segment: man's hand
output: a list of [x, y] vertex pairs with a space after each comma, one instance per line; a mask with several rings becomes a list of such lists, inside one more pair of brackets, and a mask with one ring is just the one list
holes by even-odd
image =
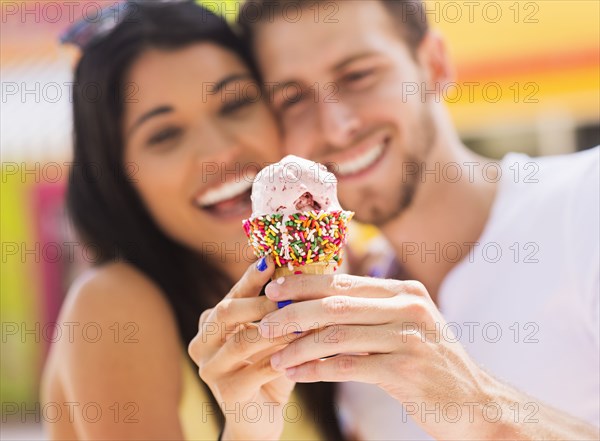
[[[296, 302], [261, 319], [260, 329], [263, 336], [273, 338], [299, 331], [309, 331], [271, 357], [272, 367], [286, 372], [287, 377], [297, 382], [329, 381], [333, 382], [354, 381], [376, 384], [401, 403], [419, 403], [419, 410], [444, 409], [454, 412], [451, 418], [424, 418], [418, 413], [413, 413], [416, 422], [435, 439], [534, 439], [545, 433], [538, 431], [540, 424], [524, 427], [510, 420], [509, 406], [531, 400], [497, 381], [480, 368], [468, 355], [458, 340], [448, 334], [443, 317], [431, 299], [425, 287], [420, 282], [377, 279], [339, 274], [323, 276], [299, 275], [279, 279], [267, 285], [266, 294], [273, 301], [291, 300]], [[549, 408], [542, 409], [549, 421], [544, 423], [544, 429], [563, 419], [562, 430], [549, 429], [548, 435], [564, 439], [571, 435], [581, 439], [595, 436], [593, 428]], [[490, 403], [504, 411], [505, 418], [491, 418], [483, 411]]]

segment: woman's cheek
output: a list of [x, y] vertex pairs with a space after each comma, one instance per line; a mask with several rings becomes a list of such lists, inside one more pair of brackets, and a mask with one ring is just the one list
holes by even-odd
[[155, 158], [157, 160], [145, 161], [140, 165], [135, 185], [144, 203], [155, 218], [164, 219], [169, 213], [173, 214], [177, 212], [177, 204], [185, 199], [179, 180], [182, 172], [169, 166], [168, 162], [159, 160]]

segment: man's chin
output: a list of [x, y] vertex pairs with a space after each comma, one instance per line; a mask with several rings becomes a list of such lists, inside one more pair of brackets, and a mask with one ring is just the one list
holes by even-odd
[[384, 226], [390, 222], [401, 217], [405, 210], [401, 209], [393, 210], [385, 210], [373, 209], [371, 213], [368, 217], [368, 220], [362, 221], [359, 219], [360, 222], [371, 224], [380, 228]]
[[354, 219], [361, 223], [374, 225], [380, 227], [401, 215], [403, 211], [400, 207], [382, 206], [378, 204], [363, 204], [354, 209], [349, 207], [347, 209], [355, 212]]
[[413, 201], [416, 190], [416, 183], [412, 181], [402, 187], [402, 190], [396, 193], [383, 196], [365, 195], [361, 198], [362, 203], [342, 204], [344, 208], [355, 212], [354, 219], [362, 223], [374, 225], [378, 227], [382, 227], [392, 221], [399, 219], [410, 207]]

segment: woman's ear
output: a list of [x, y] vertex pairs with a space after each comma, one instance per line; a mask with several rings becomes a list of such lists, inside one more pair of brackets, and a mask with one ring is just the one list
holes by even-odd
[[442, 90], [448, 84], [455, 80], [455, 73], [450, 61], [444, 38], [437, 30], [429, 30], [417, 49], [417, 59], [423, 71], [425, 78], [431, 90]]

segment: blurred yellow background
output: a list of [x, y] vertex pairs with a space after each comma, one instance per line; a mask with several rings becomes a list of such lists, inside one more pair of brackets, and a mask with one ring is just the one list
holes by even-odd
[[[2, 258], [1, 269], [1, 319], [2, 323], [1, 398], [3, 405], [3, 423], [35, 423], [35, 418], [11, 412], [5, 403], [25, 403], [28, 409], [36, 409], [39, 377], [50, 338], [44, 334], [47, 324], [53, 321], [72, 276], [85, 258], [84, 251], [68, 244], [73, 238], [66, 222], [62, 201], [71, 145], [70, 141], [71, 125], [69, 92], [70, 72], [78, 54], [73, 48], [59, 46], [58, 35], [85, 11], [92, 16], [97, 8], [112, 5], [115, 1], [73, 1], [71, 18], [65, 2], [33, 1], [22, 2], [0, 1], [2, 16], [0, 60], [2, 83], [2, 104], [0, 137], [2, 154], [1, 213]], [[446, 37], [451, 57], [456, 67], [456, 82], [442, 91], [460, 133], [467, 145], [483, 154], [498, 158], [508, 151], [520, 151], [535, 155], [566, 153], [591, 147], [600, 142], [600, 2], [582, 0], [510, 1], [427, 1], [426, 8], [431, 25]], [[212, 10], [227, 11], [230, 19], [238, 2], [204, 1]], [[358, 228], [355, 240], [364, 242], [374, 236], [374, 230]]]
[[[600, 119], [599, 70], [600, 46], [600, 1], [551, 1], [526, 1], [475, 2], [468, 8], [469, 2], [427, 2], [430, 18], [439, 17], [431, 23], [446, 36], [452, 57], [457, 68], [457, 83], [463, 85], [468, 82], [477, 83], [471, 100], [464, 85], [460, 101], [450, 89], [447, 97], [455, 121], [463, 136], [483, 142], [483, 153], [498, 157], [508, 149], [525, 150], [533, 154], [548, 154], [568, 152], [577, 149], [576, 126], [597, 126]], [[512, 145], [504, 141], [502, 132], [518, 140], [520, 134], [523, 145]], [[485, 138], [489, 138], [485, 150]], [[502, 95], [497, 98], [498, 89]]]

